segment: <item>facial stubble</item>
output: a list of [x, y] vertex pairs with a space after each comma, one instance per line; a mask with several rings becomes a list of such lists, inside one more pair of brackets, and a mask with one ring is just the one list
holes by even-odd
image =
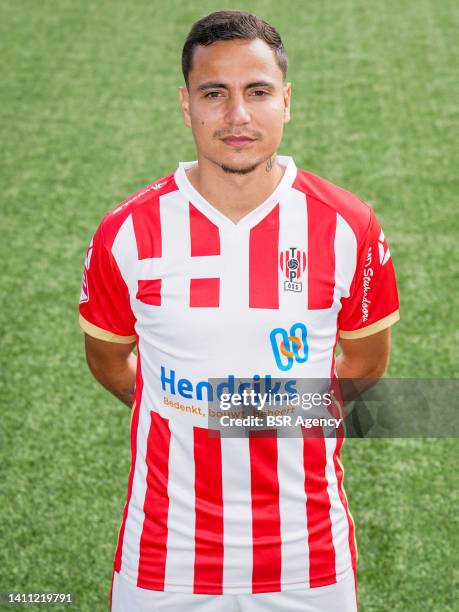
[[265, 170], [268, 174], [274, 166], [276, 154], [272, 154], [265, 159], [252, 165], [241, 168], [233, 167], [223, 164], [219, 164], [221, 168], [225, 173], [230, 174], [247, 175], [254, 171], [262, 164], [266, 162]]

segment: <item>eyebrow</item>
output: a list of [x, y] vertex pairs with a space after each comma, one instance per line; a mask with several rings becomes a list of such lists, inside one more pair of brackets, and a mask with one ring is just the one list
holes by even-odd
[[[198, 90], [204, 92], [211, 89], [223, 89], [228, 90], [229, 88], [225, 83], [211, 82], [205, 82], [197, 87]], [[249, 84], [245, 86], [245, 89], [250, 89], [258, 87], [266, 88], [272, 90], [275, 88], [274, 84], [270, 82], [266, 81], [257, 81]]]

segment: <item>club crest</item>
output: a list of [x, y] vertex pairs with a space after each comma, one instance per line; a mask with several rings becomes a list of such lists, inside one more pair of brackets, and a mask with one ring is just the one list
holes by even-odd
[[306, 252], [293, 247], [280, 252], [280, 266], [284, 276], [288, 280], [284, 280], [284, 291], [302, 292], [303, 284], [300, 279], [304, 272], [306, 267]]

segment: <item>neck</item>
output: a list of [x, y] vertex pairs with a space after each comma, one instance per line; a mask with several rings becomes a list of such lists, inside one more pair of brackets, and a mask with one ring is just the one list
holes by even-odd
[[284, 174], [285, 168], [277, 161], [275, 153], [271, 158], [262, 163], [251, 173], [244, 175], [235, 174], [224, 172], [220, 166], [198, 156], [198, 163], [186, 171], [187, 177], [195, 189], [211, 204], [223, 214], [236, 223], [267, 199], [276, 188]]

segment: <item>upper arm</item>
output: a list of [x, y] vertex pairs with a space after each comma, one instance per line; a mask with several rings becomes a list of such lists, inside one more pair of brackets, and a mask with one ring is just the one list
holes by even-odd
[[91, 371], [103, 370], [106, 371], [116, 368], [125, 363], [135, 346], [135, 342], [125, 343], [113, 342], [102, 340], [85, 333], [85, 346], [86, 358]]
[[96, 379], [101, 384], [125, 404], [131, 407], [133, 403], [137, 368], [137, 357], [131, 352], [135, 345], [135, 342], [127, 343], [111, 342], [94, 337], [85, 333], [85, 343], [87, 363], [91, 372]]
[[391, 328], [389, 327], [374, 334], [359, 338], [350, 339], [340, 338], [339, 342], [344, 361], [348, 363], [352, 363], [354, 367], [365, 373], [376, 378], [382, 376], [389, 362], [391, 339]]

